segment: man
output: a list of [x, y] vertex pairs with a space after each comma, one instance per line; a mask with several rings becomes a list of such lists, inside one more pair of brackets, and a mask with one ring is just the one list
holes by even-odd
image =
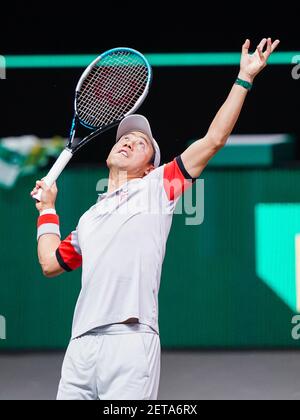
[[226, 101], [217, 114], [204, 138], [195, 142], [173, 161], [161, 166], [159, 146], [153, 137], [149, 123], [143, 116], [133, 115], [125, 118], [118, 127], [117, 140], [108, 157], [109, 176], [107, 193], [100, 196], [98, 202], [80, 218], [77, 228], [64, 240], [60, 239], [59, 220], [55, 210], [57, 187], [48, 188], [43, 181], [38, 181], [31, 195], [35, 194], [40, 187], [43, 191], [41, 201], [35, 205], [40, 213], [38, 221], [38, 256], [44, 274], [48, 277], [54, 277], [66, 271], [74, 270], [82, 265], [82, 287], [75, 310], [71, 339], [64, 361], [57, 399], [157, 399], [160, 370], [160, 345], [158, 323], [158, 295], [161, 271], [168, 236], [176, 203], [182, 193], [198, 178], [210, 159], [224, 146], [236, 123], [247, 95], [257, 74], [266, 66], [268, 58], [278, 45], [279, 41], [272, 42], [270, 38], [261, 41], [253, 55], [249, 55], [250, 41], [246, 40], [243, 46], [239, 75]]

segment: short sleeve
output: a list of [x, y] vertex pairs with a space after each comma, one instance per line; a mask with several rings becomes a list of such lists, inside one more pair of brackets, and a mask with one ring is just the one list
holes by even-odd
[[78, 268], [82, 265], [82, 258], [80, 246], [78, 240], [78, 233], [77, 229], [70, 233], [60, 244], [56, 251], [56, 256], [59, 263], [62, 268], [66, 271], [72, 271]]
[[196, 179], [191, 177], [186, 170], [180, 155], [172, 161], [164, 165], [163, 178], [163, 186], [169, 200], [173, 201], [179, 198], [186, 190], [192, 186]]

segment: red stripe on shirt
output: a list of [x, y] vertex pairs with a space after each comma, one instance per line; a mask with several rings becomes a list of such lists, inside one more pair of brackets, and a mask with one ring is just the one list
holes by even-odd
[[169, 200], [172, 201], [179, 197], [190, 187], [192, 186], [192, 182], [186, 179], [182, 173], [175, 158], [173, 161], [165, 165], [164, 170], [164, 188]]
[[70, 234], [66, 239], [61, 242], [58, 248], [59, 253], [64, 263], [72, 270], [74, 270], [78, 268], [82, 265], [82, 255], [78, 254], [76, 250], [73, 246], [71, 242], [72, 240], [72, 234]]

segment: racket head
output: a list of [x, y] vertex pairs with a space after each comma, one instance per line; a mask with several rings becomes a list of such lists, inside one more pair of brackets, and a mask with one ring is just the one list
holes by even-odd
[[87, 68], [83, 73], [76, 87], [75, 102], [75, 111], [78, 121], [84, 126], [92, 130], [113, 126], [118, 124], [122, 119], [136, 111], [146, 98], [152, 81], [152, 70], [150, 65], [144, 55], [134, 49], [124, 47], [112, 49], [98, 56]]

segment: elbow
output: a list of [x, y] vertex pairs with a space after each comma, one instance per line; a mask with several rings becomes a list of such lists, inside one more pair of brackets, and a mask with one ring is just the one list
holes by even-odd
[[51, 278], [55, 277], [59, 275], [61, 271], [61, 268], [58, 263], [56, 259], [57, 258], [53, 258], [53, 255], [47, 256], [43, 256], [39, 255], [39, 262], [43, 276], [48, 277], [46, 278]]
[[48, 278], [52, 278], [57, 276], [57, 273], [50, 268], [50, 267], [46, 265], [42, 265], [41, 268], [42, 268], [42, 272], [44, 276], [44, 277]]
[[43, 269], [42, 272], [43, 272], [43, 276], [47, 278], [51, 278], [54, 277], [53, 273], [50, 271], [46, 269]]
[[217, 151], [224, 147], [228, 139], [229, 135], [228, 133], [218, 132], [214, 132], [216, 133], [211, 133], [209, 134], [210, 138], [210, 140], [215, 150]]

